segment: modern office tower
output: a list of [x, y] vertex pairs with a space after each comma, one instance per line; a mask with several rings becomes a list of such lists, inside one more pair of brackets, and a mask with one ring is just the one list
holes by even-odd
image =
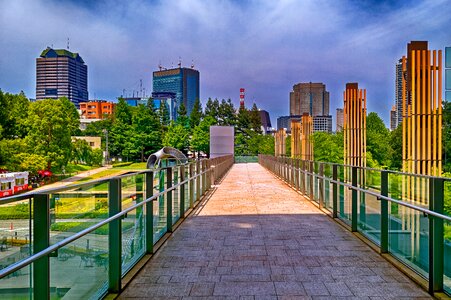
[[87, 67], [81, 57], [78, 53], [73, 53], [64, 49], [54, 49], [47, 47], [36, 60], [36, 100], [47, 99], [57, 99], [62, 97], [66, 97], [78, 107], [80, 102], [88, 101]]
[[391, 110], [390, 113], [390, 130], [393, 131], [397, 128], [398, 125], [397, 120], [398, 120], [397, 115], [397, 107], [398, 106], [394, 105]]
[[153, 72], [153, 91], [158, 93], [167, 92], [175, 93], [176, 95], [177, 106], [179, 106], [183, 103], [187, 110], [188, 115], [190, 115], [196, 99], [200, 99], [200, 88], [199, 77], [200, 79], [199, 71], [192, 68], [184, 68], [181, 67], [173, 69], [163, 70]]
[[442, 50], [428, 50], [428, 41], [413, 41], [407, 44], [407, 56], [402, 56], [402, 65], [403, 79], [402, 83], [403, 93], [403, 122], [402, 126], [403, 134], [403, 171], [409, 173], [438, 176], [442, 174]]
[[343, 125], [344, 139], [344, 164], [362, 167], [366, 167], [366, 90], [358, 89], [358, 83], [347, 83], [344, 93]]
[[451, 102], [451, 47], [446, 47], [445, 50], [445, 96], [445, 100], [449, 102]]
[[126, 104], [130, 106], [136, 107], [139, 105], [147, 105], [148, 99], [149, 98], [135, 97], [122, 97]]
[[326, 91], [326, 86], [322, 83], [314, 83], [310, 82], [308, 83], [298, 83], [293, 86], [293, 91], [290, 92], [290, 115], [302, 115], [307, 112], [310, 116], [324, 116], [329, 115], [329, 92]]
[[272, 129], [272, 127], [270, 117], [268, 111], [264, 110], [259, 110], [259, 113], [262, 126], [262, 130], [263, 134], [267, 134], [271, 133]]
[[285, 156], [286, 154], [286, 136], [287, 138], [286, 130], [283, 128], [279, 129], [278, 129], [275, 134], [275, 156]]
[[338, 132], [343, 130], [343, 108], [337, 108], [336, 111], [336, 131]]
[[290, 128], [291, 126], [291, 157], [294, 158], [300, 158], [301, 154], [301, 120], [299, 119], [292, 118], [290, 122], [291, 123]]
[[398, 59], [400, 60], [396, 63], [395, 86], [395, 96], [396, 118], [396, 126], [395, 128], [401, 124], [403, 117], [402, 111], [403, 95], [402, 83], [403, 79], [402, 64], [402, 59]]
[[81, 117], [83, 119], [104, 119], [106, 116], [111, 115], [114, 113], [115, 103], [106, 101], [104, 100], [91, 100], [88, 102], [84, 102], [80, 103]]
[[311, 116], [307, 114], [303, 114], [301, 118], [301, 124], [302, 122], [301, 131], [301, 159], [304, 160], [308, 160], [313, 161], [314, 157], [313, 146], [313, 138], [312, 140], [313, 128], [314, 122], [312, 117]]

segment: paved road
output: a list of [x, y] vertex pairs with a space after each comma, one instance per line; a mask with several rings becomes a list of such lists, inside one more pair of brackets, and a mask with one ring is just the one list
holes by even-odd
[[314, 206], [257, 164], [236, 164], [208, 202], [187, 219], [166, 244], [144, 268], [121, 295], [121, 299], [137, 298], [168, 299], [410, 299], [417, 298], [430, 299], [429, 295], [362, 242], [321, 212]]

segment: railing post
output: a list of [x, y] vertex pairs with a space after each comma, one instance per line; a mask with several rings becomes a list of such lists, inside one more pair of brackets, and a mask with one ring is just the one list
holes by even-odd
[[[356, 232], [358, 227], [358, 212], [357, 208], [358, 204], [358, 195], [357, 190], [353, 189], [352, 190], [351, 192], [352, 196], [352, 201], [351, 222], [351, 230], [352, 232]], [[353, 187], [357, 187], [358, 173], [358, 167], [354, 166], [352, 166], [352, 185]]]
[[[122, 254], [122, 242], [121, 219], [119, 218], [109, 222], [109, 236], [108, 240], [109, 250], [109, 291], [113, 293], [118, 293], [121, 288], [121, 270], [122, 260], [121, 262]], [[113, 216], [121, 211], [121, 178], [112, 178], [109, 182], [109, 217]]]
[[206, 175], [207, 181], [207, 189], [208, 191], [211, 187], [211, 178], [212, 174], [211, 169], [211, 161], [210, 159], [206, 161], [206, 165], [207, 171]]
[[[381, 212], [381, 236], [380, 253], [388, 253], [389, 238], [389, 211], [388, 207], [389, 207], [387, 199], [380, 198]], [[388, 197], [388, 171], [382, 169], [381, 174], [381, 196]]]
[[333, 193], [332, 198], [333, 212], [332, 214], [333, 218], [337, 218], [338, 214], [338, 189], [338, 182], [337, 184], [338, 178], [338, 165], [334, 164], [332, 166], [332, 173], [333, 181], [334, 181], [332, 185], [333, 190], [332, 193]]
[[[168, 233], [173, 231], [172, 227], [173, 223], [172, 213], [173, 215], [173, 196], [172, 198], [173, 191], [169, 191], [166, 193], [167, 197], [167, 209], [166, 213], [167, 221], [167, 229]], [[172, 187], [173, 173], [172, 167], [168, 167], [166, 170], [166, 176], [167, 174], [166, 183], [166, 188], [168, 189]]]
[[196, 195], [196, 201], [200, 200], [200, 195], [201, 193], [200, 188], [201, 176], [199, 176], [197, 175], [201, 173], [200, 162], [198, 159], [196, 162]]
[[[180, 191], [180, 216], [181, 218], [185, 218], [185, 184], [181, 184], [179, 189]], [[180, 170], [179, 179], [180, 177], [180, 182], [183, 182], [185, 179], [185, 166], [183, 165], [181, 165], [179, 169]]]
[[295, 161], [295, 189], [299, 191], [300, 183], [300, 175], [299, 177], [300, 173], [299, 166], [300, 161], [301, 160], [297, 159]]
[[[319, 179], [318, 181], [319, 199], [319, 207], [321, 210], [324, 206], [324, 178], [317, 178]], [[318, 173], [319, 171], [319, 176], [324, 176], [324, 165], [323, 163], [319, 163], [319, 168]]]
[[293, 158], [290, 159], [291, 173], [291, 185], [294, 189], [295, 187], [295, 159]]
[[[49, 214], [50, 206], [48, 194], [38, 194], [34, 196], [33, 211], [33, 253], [36, 253], [45, 249], [50, 245], [50, 219]], [[45, 256], [33, 262], [33, 299], [50, 299], [50, 275], [49, 256]]]
[[[444, 224], [443, 219], [432, 216], [429, 216], [429, 293], [433, 295], [434, 292], [439, 292], [443, 291], [444, 260]], [[443, 178], [430, 178], [429, 207], [430, 210], [440, 214], [444, 214], [444, 182]]]
[[[149, 255], [153, 253], [153, 246], [154, 242], [153, 237], [153, 202], [155, 201], [149, 201], [145, 204], [146, 208], [146, 225], [145, 223], [146, 229], [146, 251]], [[145, 197], [146, 200], [152, 197], [153, 195], [153, 173], [154, 172], [150, 171], [145, 173], [146, 194]]]
[[189, 198], [190, 206], [191, 210], [194, 206], [193, 204], [194, 202], [194, 193], [195, 179], [193, 179], [194, 173], [194, 165], [195, 164], [191, 163], [189, 165]]
[[312, 161], [309, 162], [310, 182], [309, 187], [310, 191], [309, 192], [309, 196], [311, 201], [314, 201], [314, 167], [314, 162]]
[[205, 170], [206, 172], [206, 160], [204, 160], [200, 163], [202, 163], [202, 173], [203, 171], [202, 178], [202, 194], [203, 196], [206, 191], [206, 178], [207, 178], [206, 174]]

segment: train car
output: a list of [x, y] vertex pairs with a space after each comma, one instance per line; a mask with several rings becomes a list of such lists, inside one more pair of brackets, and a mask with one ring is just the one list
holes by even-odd
[[13, 195], [14, 193], [15, 178], [13, 173], [7, 173], [3, 174], [0, 174], [0, 197], [5, 197]]
[[14, 188], [14, 193], [18, 193], [19, 192], [28, 190], [28, 179], [29, 173], [27, 172], [14, 172], [15, 183]]
[[28, 178], [29, 172], [13, 172], [11, 173], [6, 173], [0, 174], [0, 198], [10, 196], [17, 193], [28, 190]]

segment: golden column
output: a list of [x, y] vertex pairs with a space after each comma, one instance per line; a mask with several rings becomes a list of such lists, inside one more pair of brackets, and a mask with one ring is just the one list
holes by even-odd
[[302, 160], [306, 160], [313, 161], [314, 157], [313, 148], [313, 141], [312, 137], [313, 131], [313, 119], [310, 115], [306, 113], [302, 115], [301, 120], [302, 125], [301, 138], [301, 152], [301, 158]]
[[344, 99], [343, 120], [344, 146], [344, 162], [346, 165], [350, 165], [362, 167], [366, 167], [366, 111], [367, 113], [366, 104], [366, 90], [358, 89], [358, 83], [346, 83], [346, 89], [343, 95]]
[[285, 156], [286, 154], [286, 144], [285, 146], [286, 140], [286, 130], [282, 128], [282, 129], [277, 130], [275, 134], [275, 156]]
[[292, 118], [294, 119], [291, 119], [291, 157], [294, 158], [299, 158], [301, 155], [301, 120]]
[[402, 68], [403, 74], [402, 78], [403, 98], [403, 122], [402, 126], [403, 136], [403, 172], [427, 175], [440, 176], [442, 172], [442, 79], [442, 50], [428, 50], [427, 42], [416, 42], [414, 41], [408, 44], [408, 56], [402, 56]]

